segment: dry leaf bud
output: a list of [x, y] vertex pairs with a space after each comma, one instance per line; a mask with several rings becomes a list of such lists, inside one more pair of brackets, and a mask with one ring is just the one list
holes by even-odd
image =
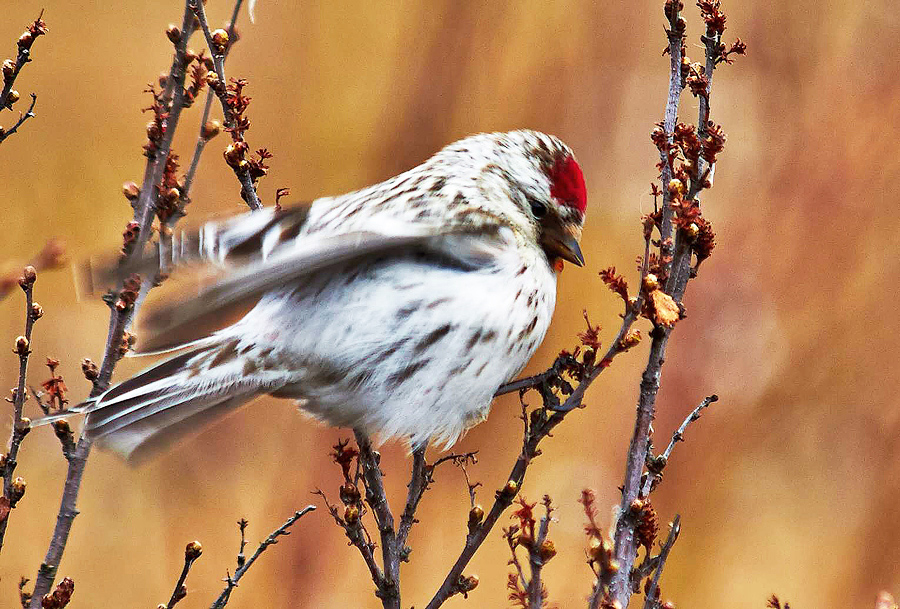
[[158, 77], [158, 81], [159, 85], [161, 88], [165, 88], [167, 84], [168, 80], [168, 76], [169, 76], [167, 72], [161, 72]]
[[458, 586], [461, 592], [464, 594], [473, 590], [479, 585], [479, 579], [477, 575], [473, 574], [469, 576], [460, 575], [458, 582]]
[[92, 382], [99, 377], [99, 370], [97, 365], [92, 360], [88, 358], [84, 358], [81, 365], [82, 369], [84, 375], [87, 380]]
[[514, 480], [509, 480], [505, 486], [502, 491], [504, 494], [512, 496], [516, 494], [518, 490], [518, 485]]
[[15, 348], [14, 352], [20, 356], [25, 356], [30, 353], [29, 348], [29, 342], [27, 338], [23, 336], [18, 336], [15, 343]]
[[178, 188], [172, 186], [165, 194], [165, 199], [169, 202], [175, 202], [180, 198], [181, 194]]
[[23, 477], [16, 477], [13, 481], [11, 485], [11, 493], [12, 495], [11, 500], [13, 503], [18, 501], [24, 496], [27, 484]]
[[31, 309], [31, 315], [32, 319], [36, 321], [42, 317], [44, 313], [42, 307], [38, 302], [33, 302]]
[[641, 512], [644, 506], [644, 502], [640, 499], [636, 499], [631, 502], [629, 507], [632, 513], [636, 514]]
[[141, 190], [136, 183], [132, 181], [127, 181], [122, 186], [122, 191], [124, 196], [129, 200], [133, 200], [137, 199], [140, 195]]
[[33, 42], [34, 38], [30, 32], [26, 31], [26, 32], [22, 34], [19, 38], [17, 42], [18, 47], [21, 48], [30, 47]]
[[155, 121], [149, 121], [146, 128], [147, 136], [150, 140], [157, 140], [162, 134], [162, 130], [159, 124]]
[[468, 522], [470, 528], [474, 528], [476, 526], [480, 524], [483, 519], [484, 515], [484, 511], [481, 505], [476, 505], [471, 508], [469, 513], [469, 517]]
[[174, 44], [178, 44], [181, 38], [181, 32], [179, 28], [174, 24], [169, 24], [166, 30], [166, 34], [169, 40]]
[[220, 133], [221, 129], [221, 125], [217, 120], [213, 120], [205, 123], [202, 129], [201, 133], [202, 139], [209, 140], [215, 137]]
[[17, 102], [20, 98], [19, 93], [15, 90], [11, 90], [8, 95], [6, 101], [6, 106], [11, 106]]
[[2, 69], [3, 75], [5, 80], [9, 79], [15, 72], [16, 63], [10, 59], [5, 59], [2, 65]]
[[649, 292], [655, 290], [659, 288], [659, 283], [656, 275], [652, 273], [648, 273], [644, 278], [643, 282], [643, 286], [644, 290]]
[[187, 544], [185, 548], [185, 560], [190, 560], [192, 561], [198, 559], [202, 553], [202, 546], [200, 542], [195, 540]]
[[540, 547], [539, 552], [540, 557], [545, 563], [554, 557], [558, 553], [552, 540], [545, 540]]

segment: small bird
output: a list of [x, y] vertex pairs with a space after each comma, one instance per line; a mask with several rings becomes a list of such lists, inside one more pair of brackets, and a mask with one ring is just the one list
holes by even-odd
[[[209, 222], [193, 233], [173, 236], [171, 251], [156, 250], [109, 272], [107, 278], [135, 272], [151, 276], [161, 265], [168, 270], [193, 263], [222, 269], [222, 277], [197, 295], [150, 313], [140, 336], [141, 351], [175, 355], [48, 421], [73, 413], [87, 413], [84, 425], [86, 436], [136, 462], [263, 394], [296, 400], [303, 411], [333, 426], [359, 428], [384, 440], [400, 436], [416, 448], [428, 444], [449, 447], [470, 427], [486, 418], [495, 390], [521, 372], [545, 336], [555, 307], [557, 276], [565, 260], [581, 267], [585, 263], [579, 245], [586, 208], [586, 191], [582, 171], [570, 148], [554, 136], [521, 129], [506, 133], [477, 134], [449, 145], [421, 165], [378, 184], [341, 196], [320, 198], [305, 206], [246, 213], [224, 222]], [[217, 329], [224, 321], [250, 309], [237, 323]]]

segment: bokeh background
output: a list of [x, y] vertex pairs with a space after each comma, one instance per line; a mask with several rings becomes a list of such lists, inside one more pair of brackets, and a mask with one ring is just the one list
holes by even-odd
[[[677, 449], [654, 501], [663, 521], [682, 513], [684, 529], [667, 567], [662, 592], [682, 607], [760, 608], [773, 591], [796, 607], [872, 607], [878, 590], [900, 591], [900, 480], [897, 293], [900, 175], [900, 18], [892, 1], [797, 0], [793, 2], [727, 2], [729, 42], [737, 34], [749, 44], [749, 56], [716, 72], [711, 113], [730, 136], [704, 207], [720, 245], [686, 295], [689, 316], [676, 330], [664, 371], [656, 424], [658, 445], [705, 394], [722, 396]], [[260, 3], [255, 26], [242, 15], [241, 39], [228, 63], [227, 74], [250, 79], [250, 144], [276, 153], [260, 194], [271, 205], [276, 187], [290, 187], [296, 200], [347, 191], [388, 177], [427, 158], [442, 145], [472, 132], [530, 127], [559, 135], [574, 148], [586, 173], [590, 203], [584, 243], [588, 267], [563, 273], [556, 322], [530, 369], [540, 369], [583, 328], [582, 309], [604, 325], [607, 341], [617, 327], [619, 304], [595, 275], [611, 264], [635, 277], [634, 259], [641, 251], [639, 216], [653, 207], [648, 193], [657, 155], [647, 135], [663, 109], [668, 71], [661, 0], [630, 2], [466, 2], [443, 0], [372, 3], [311, 1]], [[139, 470], [129, 468], [112, 455], [95, 451], [88, 466], [72, 536], [60, 573], [77, 582], [73, 606], [150, 607], [167, 600], [182, 563], [184, 543], [199, 538], [205, 551], [188, 580], [186, 607], [208, 607], [235, 561], [238, 517], [250, 519], [249, 540], [254, 544], [322, 487], [336, 500], [339, 473], [325, 454], [347, 432], [317, 427], [286, 402], [263, 399]], [[51, 32], [35, 44], [34, 59], [16, 83], [25, 103], [31, 90], [38, 94], [37, 118], [0, 146], [1, 260], [7, 267], [24, 264], [52, 235], [67, 241], [70, 260], [117, 249], [131, 210], [119, 192], [124, 180], [141, 180], [147, 97], [140, 92], [170, 62], [166, 24], [181, 21], [180, 2], [72, 3], [7, 2], [0, 25], [0, 49], [12, 56], [16, 38], [43, 6]], [[602, 507], [615, 504], [646, 350], [645, 345], [620, 358], [586, 396], [589, 409], [573, 414], [545, 445], [523, 488], [529, 499], [548, 492], [559, 507], [552, 535], [560, 552], [544, 572], [553, 601], [578, 607], [590, 588], [578, 496], [583, 487], [595, 488]], [[378, 607], [365, 566], [323, 509], [307, 517], [253, 568], [233, 597], [230, 607]], [[65, 468], [56, 439], [45, 427], [26, 438], [18, 471], [28, 481], [28, 493], [14, 512], [0, 563], [0, 606], [14, 606], [19, 576], [34, 577], [53, 527]], [[74, 401], [88, 393], [78, 365], [82, 357], [100, 358], [108, 312], [98, 301], [77, 301], [68, 269], [40, 274], [35, 295], [47, 312], [36, 327], [30, 383], [45, 380], [44, 356], [58, 357]], [[462, 546], [468, 501], [461, 475], [448, 466], [423, 502], [403, 575], [405, 605], [425, 605]], [[457, 448], [481, 451], [472, 475], [485, 484], [479, 496], [486, 505], [512, 465], [521, 434], [515, 399], [500, 399], [487, 422], [471, 432]], [[242, 210], [237, 183], [221, 157], [221, 137], [203, 159], [187, 222]], [[482, 580], [467, 606], [506, 606], [507, 550], [498, 529], [469, 566]], [[404, 496], [408, 465], [402, 446], [383, 448], [388, 487], [396, 507]], [[0, 303], [0, 343], [22, 333], [22, 299], [17, 290]], [[188, 158], [200, 111], [184, 114], [176, 151]], [[688, 55], [701, 58], [699, 16], [690, 5]], [[4, 348], [0, 387], [13, 386], [17, 360]], [[207, 7], [212, 23], [223, 24], [232, 7], [214, 0]], [[146, 364], [126, 359], [116, 371], [120, 379]], [[696, 100], [684, 97], [682, 117], [695, 116]]]

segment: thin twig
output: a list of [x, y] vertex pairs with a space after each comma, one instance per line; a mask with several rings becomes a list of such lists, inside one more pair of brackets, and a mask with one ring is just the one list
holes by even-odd
[[545, 544], [549, 530], [549, 524], [551, 519], [552, 509], [549, 496], [545, 495], [544, 500], [545, 514], [541, 519], [537, 536], [530, 548], [529, 553], [531, 579], [528, 585], [529, 609], [540, 609], [544, 608], [545, 592], [541, 579], [542, 569], [549, 558], [542, 554], [545, 550]]
[[34, 313], [33, 288], [36, 278], [35, 267], [27, 266], [19, 283], [25, 293], [25, 325], [24, 334], [16, 340], [14, 352], [18, 354], [19, 362], [18, 380], [13, 401], [13, 424], [8, 453], [4, 456], [2, 465], [3, 485], [3, 493], [0, 502], [0, 551], [2, 547], [11, 511], [24, 494], [24, 480], [16, 484], [13, 475], [16, 469], [18, 452], [22, 441], [29, 431], [29, 426], [23, 418], [24, 405], [27, 397], [26, 382], [28, 361], [31, 350], [33, 325], [37, 318]]
[[644, 609], [656, 609], [659, 605], [658, 599], [659, 589], [659, 581], [667, 559], [669, 554], [677, 539], [680, 532], [680, 515], [676, 514], [670, 525], [670, 530], [667, 539], [662, 545], [660, 553], [656, 558], [656, 567], [648, 588], [645, 593], [645, 598]]
[[666, 449], [658, 456], [651, 460], [652, 467], [648, 466], [649, 472], [641, 491], [641, 496], [644, 497], [648, 496], [656, 483], [661, 477], [662, 470], [666, 465], [674, 448], [676, 443], [683, 441], [684, 435], [689, 425], [700, 418], [701, 412], [711, 404], [718, 401], [718, 396], [714, 394], [707, 397], [687, 416], [679, 427], [673, 434], [671, 439]]
[[31, 93], [31, 104], [25, 113], [21, 114], [17, 122], [13, 126], [8, 129], [4, 129], [0, 128], [0, 142], [3, 142], [7, 138], [17, 132], [19, 127], [30, 118], [35, 116], [33, 112], [36, 102], [36, 94]]
[[268, 547], [277, 543], [279, 537], [291, 534], [289, 530], [301, 517], [317, 508], [313, 505], [309, 505], [299, 511], [296, 511], [287, 521], [269, 535], [259, 546], [254, 553], [244, 564], [235, 571], [234, 576], [228, 576], [226, 579], [226, 585], [219, 597], [215, 600], [211, 606], [212, 609], [221, 609], [226, 606], [232, 592], [240, 580], [258, 558]]
[[165, 605], [165, 609], [173, 609], [177, 603], [187, 595], [187, 590], [185, 583], [187, 577], [193, 564], [200, 556], [202, 552], [201, 546], [199, 542], [195, 541], [187, 544], [185, 551], [184, 565], [168, 603]]
[[425, 446], [414, 449], [412, 455], [413, 459], [411, 476], [408, 491], [407, 501], [400, 520], [396, 542], [400, 550], [400, 560], [408, 560], [408, 550], [406, 546], [406, 542], [411, 529], [416, 520], [415, 513], [419, 503], [431, 480], [431, 472], [434, 466], [428, 466], [425, 459]]
[[337, 524], [344, 529], [347, 536], [352, 545], [357, 548], [370, 572], [372, 580], [376, 587], [376, 593], [380, 598], [384, 585], [384, 575], [374, 556], [374, 545], [368, 538], [368, 534], [364, 528], [360, 514], [355, 514], [355, 518], [352, 522], [340, 517], [336, 507], [329, 503], [323, 491], [319, 489], [313, 492], [321, 497], [331, 515]]

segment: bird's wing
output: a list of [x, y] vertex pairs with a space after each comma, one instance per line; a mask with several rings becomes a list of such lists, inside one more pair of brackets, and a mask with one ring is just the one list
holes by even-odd
[[235, 216], [223, 221], [208, 221], [197, 229], [174, 232], [169, 239], [157, 243], [125, 261], [115, 260], [88, 260], [76, 269], [76, 282], [81, 295], [90, 295], [119, 283], [125, 278], [135, 274], [148, 279], [152, 278], [162, 271], [167, 274], [184, 267], [197, 265], [220, 268], [244, 265], [264, 259], [281, 249], [300, 233], [308, 217], [310, 205], [305, 204], [283, 209], [268, 208]]
[[442, 233], [434, 231], [412, 231], [408, 234], [387, 235], [362, 231], [327, 237], [312, 237], [299, 243], [297, 247], [261, 261], [248, 264], [192, 297], [150, 312], [141, 323], [139, 347], [142, 352], [165, 350], [188, 343], [209, 333], [205, 323], [232, 317], [235, 310], [247, 310], [266, 292], [315, 273], [326, 272], [335, 267], [368, 257], [400, 255], [412, 251], [431, 252], [446, 258], [454, 263], [471, 268], [490, 263], [493, 255], [485, 241], [474, 239], [452, 239], [463, 234], [460, 228]]

